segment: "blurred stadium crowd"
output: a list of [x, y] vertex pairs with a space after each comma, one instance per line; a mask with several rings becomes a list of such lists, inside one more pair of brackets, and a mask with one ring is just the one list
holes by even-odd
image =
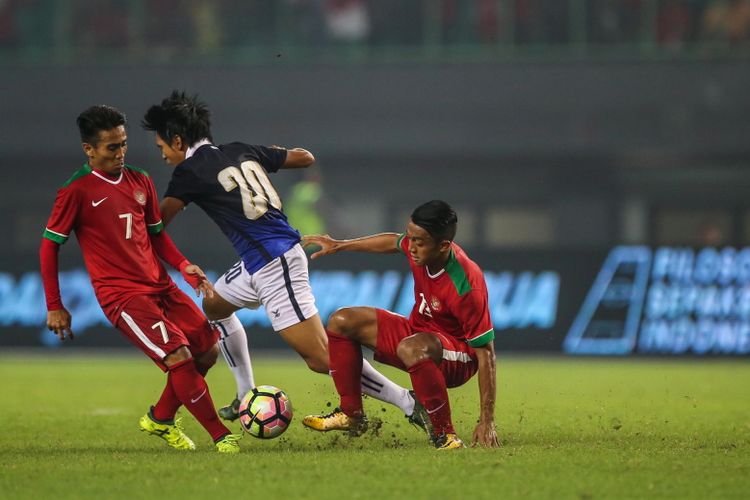
[[448, 47], [561, 45], [569, 47], [612, 45], [659, 48], [679, 51], [696, 44], [735, 47], [750, 39], [750, 0], [276, 0], [69, 0], [0, 0], [0, 48], [7, 53], [19, 49], [42, 55], [66, 50], [81, 54], [99, 49], [127, 50], [135, 55], [155, 52], [165, 56], [181, 54], [208, 55], [221, 51], [271, 45], [306, 48], [339, 46], [382, 47]]

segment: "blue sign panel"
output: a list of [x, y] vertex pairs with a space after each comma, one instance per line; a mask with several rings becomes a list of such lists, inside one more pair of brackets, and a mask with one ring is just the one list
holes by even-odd
[[628, 354], [632, 352], [664, 354], [725, 354], [744, 355], [750, 353], [750, 248], [705, 248], [698, 250], [687, 248], [661, 247], [653, 251], [644, 247], [617, 247], [611, 251], [604, 263], [568, 333], [563, 345], [566, 352], [577, 354]]

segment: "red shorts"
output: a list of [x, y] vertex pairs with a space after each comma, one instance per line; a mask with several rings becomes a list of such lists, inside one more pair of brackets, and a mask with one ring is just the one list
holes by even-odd
[[[443, 356], [439, 367], [444, 376], [447, 387], [458, 387], [468, 381], [478, 371], [478, 363], [475, 351], [465, 342], [452, 336], [434, 331], [432, 332], [425, 332], [436, 336], [441, 342], [443, 349]], [[376, 309], [378, 330], [377, 335], [377, 343], [374, 358], [378, 361], [407, 371], [406, 367], [397, 355], [398, 344], [405, 338], [417, 333], [411, 329], [407, 318], [383, 309]]]
[[135, 345], [153, 360], [164, 371], [168, 371], [162, 360], [167, 356], [182, 346], [187, 346], [194, 357], [209, 350], [218, 342], [219, 335], [216, 329], [212, 328], [205, 316], [191, 298], [178, 289], [158, 295], [140, 295], [129, 299], [122, 305], [114, 309], [108, 316], [111, 322]]

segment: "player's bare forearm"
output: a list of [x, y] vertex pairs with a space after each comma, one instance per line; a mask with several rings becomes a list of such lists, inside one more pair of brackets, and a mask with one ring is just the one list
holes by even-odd
[[496, 361], [493, 341], [483, 346], [475, 349], [478, 360], [478, 380], [480, 395], [480, 415], [479, 422], [474, 433], [472, 444], [490, 447], [500, 446], [495, 427], [494, 415], [496, 396]]
[[302, 238], [304, 246], [313, 245], [317, 245], [322, 248], [311, 255], [312, 259], [325, 255], [346, 251], [377, 253], [394, 253], [398, 252], [397, 243], [399, 235], [396, 233], [381, 233], [379, 234], [354, 239], [342, 240], [336, 240], [326, 235], [309, 235]]
[[395, 233], [381, 233], [379, 234], [353, 239], [345, 240], [341, 241], [341, 250], [374, 253], [394, 253], [398, 252], [397, 243], [399, 234]]
[[299, 168], [305, 168], [311, 166], [315, 161], [313, 154], [302, 148], [294, 148], [292, 149], [287, 149], [287, 156], [282, 168], [286, 169]]
[[168, 226], [171, 221], [181, 210], [185, 208], [185, 204], [180, 200], [176, 198], [172, 197], [165, 197], [160, 204], [160, 210], [162, 218], [162, 221], [165, 227]]
[[496, 361], [493, 342], [490, 342], [484, 346], [475, 349], [479, 363], [478, 376], [479, 380], [480, 400], [480, 420], [487, 421], [494, 421], [494, 414], [496, 395]]

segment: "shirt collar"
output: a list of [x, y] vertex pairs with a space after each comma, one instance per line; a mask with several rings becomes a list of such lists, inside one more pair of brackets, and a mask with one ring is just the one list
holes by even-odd
[[210, 145], [211, 141], [207, 138], [203, 138], [189, 147], [187, 151], [186, 150], [185, 159], [186, 159], [190, 158], [199, 148], [205, 145]]

